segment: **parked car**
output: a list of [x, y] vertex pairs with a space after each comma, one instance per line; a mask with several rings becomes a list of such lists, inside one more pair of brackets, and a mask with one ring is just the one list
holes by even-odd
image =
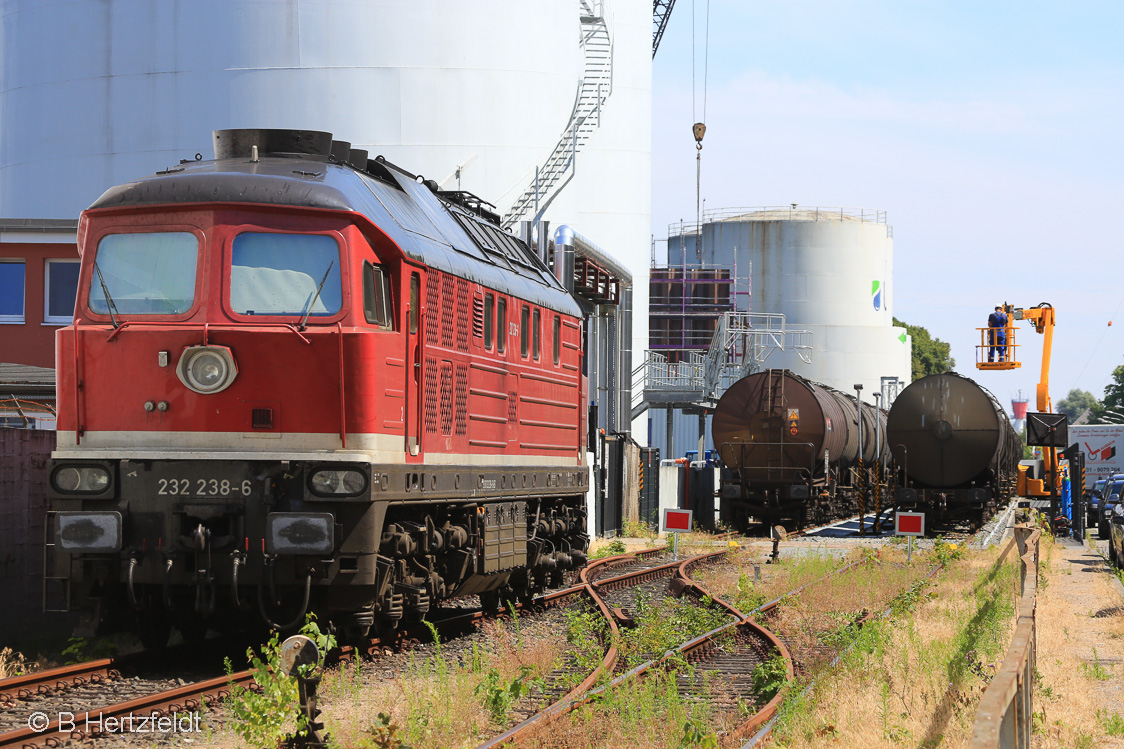
[[1124, 564], [1124, 503], [1117, 503], [1112, 512], [1110, 526], [1109, 558], [1111, 562], [1120, 565]]
[[1099, 502], [1108, 479], [1100, 479], [1095, 482], [1093, 486], [1089, 491], [1087, 501], [1087, 514], [1086, 527], [1091, 528], [1098, 523], [1098, 514]]
[[1115, 474], [1106, 484], [1098, 511], [1098, 534], [1100, 539], [1109, 540], [1109, 531], [1110, 521], [1114, 507], [1120, 502], [1121, 493], [1124, 488], [1124, 474]]

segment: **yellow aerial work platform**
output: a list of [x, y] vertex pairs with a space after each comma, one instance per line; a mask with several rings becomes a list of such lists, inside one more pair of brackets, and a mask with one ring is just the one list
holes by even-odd
[[[1022, 367], [1018, 357], [1017, 345], [1015, 341], [1016, 329], [1010, 324], [1002, 328], [985, 327], [976, 329], [980, 332], [980, 342], [976, 347], [976, 365], [979, 370], [1010, 370]], [[1004, 331], [1004, 340], [998, 340], [997, 331]]]

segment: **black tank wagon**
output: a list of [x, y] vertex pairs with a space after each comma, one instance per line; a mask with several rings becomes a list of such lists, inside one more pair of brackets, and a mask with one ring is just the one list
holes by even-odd
[[899, 508], [926, 511], [928, 527], [966, 523], [975, 529], [994, 513], [999, 505], [1009, 499], [1016, 487], [1018, 462], [1022, 454], [1022, 445], [1003, 408], [993, 394], [972, 380], [954, 372], [947, 372], [918, 379], [899, 394], [889, 412], [887, 427], [887, 445], [907, 477], [907, 486], [898, 492]]
[[[853, 470], [859, 467], [859, 413], [854, 397], [803, 378], [787, 370], [772, 369], [754, 373], [734, 383], [719, 400], [713, 416], [712, 439], [725, 467], [723, 474], [722, 521], [744, 529], [752, 518], [770, 524], [780, 522], [789, 527], [800, 527], [829, 521], [859, 511], [859, 497]], [[885, 412], [863, 403], [863, 462], [869, 466], [876, 457], [876, 429], [885, 435]], [[890, 459], [884, 445], [879, 460]]]

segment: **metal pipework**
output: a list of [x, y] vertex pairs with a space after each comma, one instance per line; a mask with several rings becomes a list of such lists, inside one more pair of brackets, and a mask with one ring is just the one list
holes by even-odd
[[[622, 427], [627, 428], [631, 421], [630, 412], [632, 397], [631, 377], [632, 367], [632, 331], [633, 277], [627, 267], [568, 225], [560, 225], [554, 233], [554, 274], [567, 291], [574, 292], [574, 280], [575, 260], [578, 255], [589, 258], [597, 265], [620, 279], [620, 297], [618, 309], [608, 316], [607, 323], [613, 325], [616, 331], [617, 345], [611, 355], [613, 367], [608, 360], [604, 362], [611, 370], [616, 380], [612, 385], [612, 393], [605, 405], [607, 431], [622, 431]], [[598, 384], [591, 379], [591, 387], [596, 388]]]

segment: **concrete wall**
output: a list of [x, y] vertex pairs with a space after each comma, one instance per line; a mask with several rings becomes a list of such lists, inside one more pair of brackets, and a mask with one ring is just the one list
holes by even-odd
[[5, 611], [0, 618], [0, 646], [30, 642], [37, 637], [70, 632], [71, 616], [59, 614], [44, 614], [42, 610], [42, 588], [44, 528], [47, 506], [47, 462], [55, 445], [55, 432], [51, 431], [0, 428], [0, 600], [4, 601]]

